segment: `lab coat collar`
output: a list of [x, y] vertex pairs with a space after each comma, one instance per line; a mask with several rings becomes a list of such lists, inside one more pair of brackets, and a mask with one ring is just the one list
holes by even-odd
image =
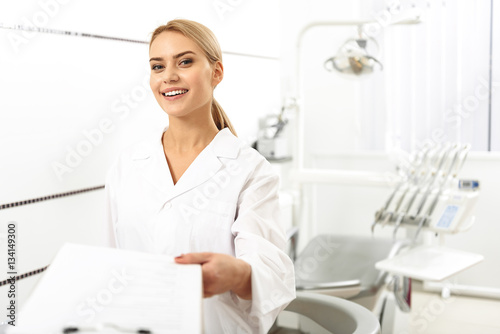
[[213, 149], [214, 154], [218, 157], [228, 158], [233, 159], [237, 158], [239, 152], [240, 144], [239, 139], [233, 135], [229, 128], [225, 128], [220, 130], [213, 140], [211, 144]]
[[141, 145], [139, 149], [134, 152], [132, 159], [138, 164], [142, 164], [139, 168], [144, 178], [159, 190], [166, 195], [165, 202], [170, 200], [175, 197], [200, 185], [214, 176], [223, 165], [219, 158], [226, 158], [233, 159], [237, 158], [240, 148], [240, 140], [232, 134], [228, 127], [220, 130], [209, 145], [204, 149], [192, 163], [175, 185], [174, 185], [165, 156], [161, 139], [166, 127], [159, 137], [150, 142], [145, 145]]
[[[211, 146], [214, 154], [218, 157], [234, 159], [238, 156], [240, 146], [240, 142], [238, 138], [233, 135], [229, 128], [224, 128], [218, 132], [212, 141], [208, 146]], [[148, 159], [154, 152], [154, 148], [158, 145], [158, 139], [161, 145], [162, 134], [166, 131], [168, 127], [165, 127], [161, 133], [159, 139], [155, 136], [153, 140], [154, 143], [149, 147], [141, 147], [141, 149], [135, 150], [132, 156], [133, 160], [143, 160]], [[149, 146], [150, 143], [146, 144]]]

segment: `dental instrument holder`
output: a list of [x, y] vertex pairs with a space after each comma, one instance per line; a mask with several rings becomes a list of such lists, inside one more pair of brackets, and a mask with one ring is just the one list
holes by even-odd
[[[417, 154], [420, 158], [408, 172], [408, 177], [398, 185], [392, 193], [382, 209], [378, 210], [375, 214], [375, 220], [372, 225], [372, 233], [374, 233], [375, 226], [382, 221], [382, 225], [395, 225], [394, 238], [399, 227], [417, 227], [413, 238], [414, 244], [421, 230], [426, 230], [441, 233], [453, 234], [466, 231], [472, 227], [475, 218], [472, 214], [479, 195], [479, 180], [458, 180], [457, 175], [464, 163], [470, 146], [459, 147], [456, 143], [453, 147], [448, 145], [436, 149], [438, 155], [433, 158], [429, 152], [433, 149], [426, 148]], [[434, 159], [434, 169], [424, 181], [416, 182], [416, 176], [425, 172], [421, 170]]]
[[[441, 281], [466, 269], [482, 261], [483, 255], [451, 249], [443, 246], [443, 234], [454, 234], [469, 230], [475, 222], [474, 209], [479, 195], [480, 185], [478, 180], [459, 180], [457, 176], [465, 161], [471, 145], [462, 146], [458, 144], [452, 145], [448, 144], [431, 148], [425, 148], [415, 156], [422, 158], [415, 160], [408, 172], [408, 176], [398, 185], [385, 204], [383, 208], [375, 213], [375, 220], [372, 225], [372, 234], [376, 225], [381, 222], [395, 226], [394, 237], [395, 240], [397, 227], [417, 228], [413, 236], [410, 249], [390, 259], [383, 260], [376, 263], [376, 268], [391, 273], [395, 276], [407, 277], [427, 281]], [[439, 245], [416, 245], [420, 231], [430, 231], [440, 236]], [[423, 179], [419, 179], [415, 176], [421, 172], [428, 175]]]
[[[453, 234], [466, 231], [471, 228], [475, 220], [475, 216], [468, 217], [471, 213], [479, 195], [478, 186], [479, 182], [475, 180], [459, 180], [458, 183], [473, 183], [477, 185], [474, 189], [466, 190], [455, 190], [441, 193], [434, 196], [435, 205], [429, 207], [430, 215], [405, 215], [400, 219], [399, 226], [416, 227], [418, 232], [422, 229], [432, 231], [438, 233], [446, 233]], [[382, 216], [389, 213], [390, 217], [386, 223], [389, 224], [395, 224], [398, 219], [397, 212], [388, 212], [383, 210], [376, 211], [376, 216]], [[416, 194], [418, 198], [422, 194]], [[463, 202], [466, 206], [462, 207]], [[414, 239], [418, 234], [416, 232]]]

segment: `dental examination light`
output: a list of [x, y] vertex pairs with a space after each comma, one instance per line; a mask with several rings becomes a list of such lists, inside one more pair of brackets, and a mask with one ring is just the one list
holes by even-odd
[[[371, 31], [365, 26], [375, 23], [372, 21], [360, 21], [356, 22], [344, 22], [344, 25], [358, 25], [358, 37], [349, 39], [342, 44], [336, 55], [328, 59], [323, 63], [326, 70], [333, 72], [334, 70], [342, 74], [356, 77], [365, 76], [379, 70], [383, 70], [383, 66], [377, 57], [379, 50], [379, 46], [376, 40], [372, 37], [366, 36], [366, 31]], [[420, 23], [421, 19], [421, 13], [417, 11], [410, 11], [395, 20], [385, 23], [385, 26], [399, 24], [413, 24]], [[380, 27], [383, 25], [378, 23]]]
[[363, 31], [363, 25], [358, 25], [358, 37], [349, 39], [342, 45], [335, 56], [326, 60], [324, 64], [325, 69], [329, 71], [337, 71], [344, 74], [359, 76], [368, 75], [377, 70], [383, 70], [383, 65], [375, 56], [379, 51], [379, 46], [375, 39], [371, 37], [365, 37]]
[[[306, 34], [310, 29], [318, 27], [344, 27], [348, 26], [363, 27], [369, 32], [371, 26], [377, 29], [408, 25], [418, 24], [422, 22], [423, 12], [416, 8], [394, 16], [390, 21], [381, 23], [374, 18], [369, 20], [335, 21], [314, 21], [304, 26], [297, 36], [296, 53], [296, 88], [295, 95], [297, 103], [296, 108], [297, 114], [296, 125], [297, 137], [294, 154], [297, 168], [292, 172], [292, 177], [298, 182], [315, 182], [319, 180], [339, 184], [364, 185], [368, 184], [375, 185], [387, 185], [387, 179], [383, 173], [356, 171], [333, 170], [327, 171], [318, 169], [306, 168], [304, 158], [304, 143], [305, 133], [304, 129], [305, 119], [303, 94], [304, 90], [301, 72], [303, 39]], [[358, 38], [344, 43], [345, 49], [340, 49], [338, 54], [324, 65], [333, 70], [335, 65], [342, 69], [363, 74], [370, 72], [370, 67], [374, 69], [382, 66], [374, 56], [371, 48], [375, 45], [375, 41], [363, 36]], [[356, 60], [354, 51], [350, 51], [351, 58], [350, 69], [346, 69], [345, 57], [348, 53], [346, 43], [350, 45], [361, 56], [366, 49], [367, 54]], [[353, 74], [352, 77], [360, 77]]]

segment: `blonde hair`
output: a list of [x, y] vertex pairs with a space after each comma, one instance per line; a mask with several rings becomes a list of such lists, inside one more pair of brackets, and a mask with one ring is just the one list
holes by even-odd
[[[222, 62], [222, 52], [219, 44], [213, 32], [205, 26], [197, 22], [183, 19], [176, 19], [170, 21], [165, 25], [160, 26], [153, 31], [149, 46], [150, 47], [157, 36], [163, 32], [172, 31], [181, 33], [186, 37], [192, 40], [204, 53], [210, 64], [214, 64], [219, 61]], [[228, 117], [222, 108], [216, 100], [212, 98], [211, 112], [213, 120], [219, 130], [221, 130], [226, 127], [236, 136], [236, 133]]]

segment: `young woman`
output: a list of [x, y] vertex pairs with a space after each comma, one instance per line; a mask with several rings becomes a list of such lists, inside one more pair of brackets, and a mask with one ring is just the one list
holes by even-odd
[[108, 173], [106, 184], [109, 219], [115, 247], [177, 256], [175, 261], [182, 264], [195, 263], [202, 265], [204, 296], [204, 327], [206, 333], [266, 333], [279, 313], [295, 296], [293, 263], [284, 252], [286, 242], [283, 227], [279, 224], [278, 178], [267, 161], [253, 149], [243, 144], [237, 137], [225, 113], [213, 97], [214, 88], [222, 81], [224, 72], [220, 47], [211, 31], [199, 23], [187, 20], [174, 20], [154, 30], [150, 43], [151, 88], [158, 103], [168, 115], [169, 125], [162, 132], [123, 151]]

